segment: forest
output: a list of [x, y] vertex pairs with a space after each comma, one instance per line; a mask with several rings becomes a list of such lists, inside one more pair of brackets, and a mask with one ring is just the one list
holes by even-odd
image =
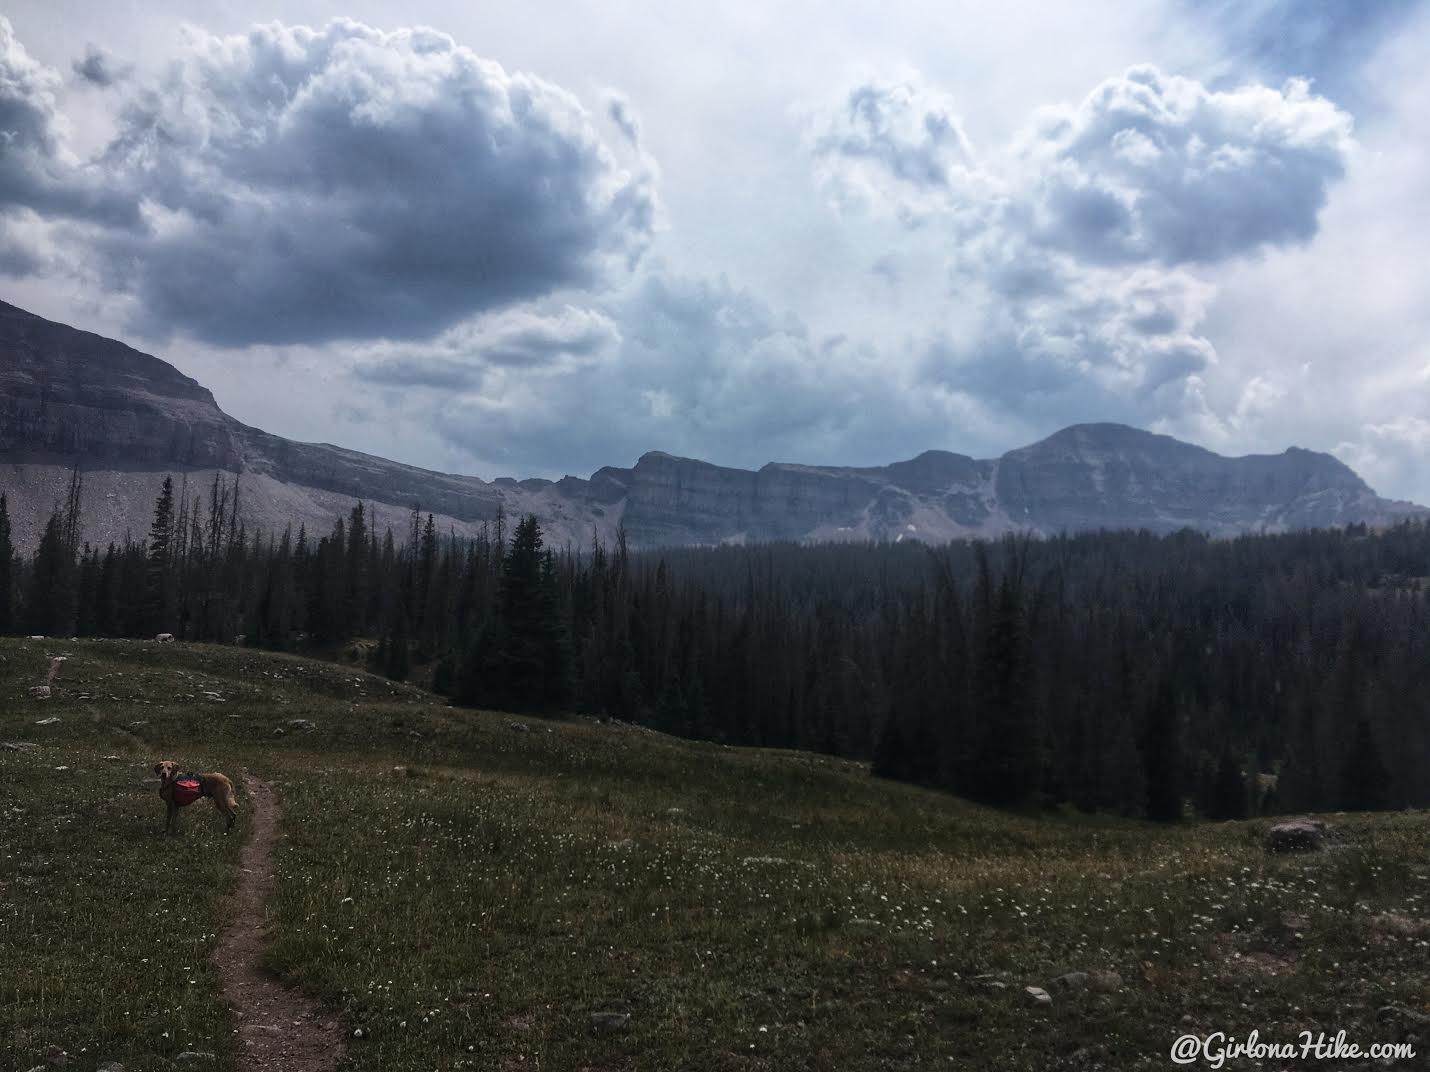
[[495, 517], [475, 539], [444, 534], [415, 508], [406, 532], [373, 531], [361, 502], [329, 532], [250, 532], [241, 521], [240, 485], [217, 480], [198, 495], [166, 479], [147, 539], [98, 548], [83, 541], [80, 473], [33, 550], [14, 547], [4, 496], [0, 494], [0, 632], [57, 637], [174, 637], [363, 660], [373, 672], [423, 682], [460, 705], [522, 713], [604, 717], [733, 745], [808, 749], [872, 762], [874, 772], [1003, 807], [1072, 807], [1169, 822], [1294, 810], [1368, 810], [1430, 805], [1430, 527], [1415, 522], [1377, 531], [1363, 526], [1215, 540], [1198, 533], [1102, 532], [988, 542], [730, 546], [633, 552], [619, 536], [612, 546], [546, 547], [538, 519]]

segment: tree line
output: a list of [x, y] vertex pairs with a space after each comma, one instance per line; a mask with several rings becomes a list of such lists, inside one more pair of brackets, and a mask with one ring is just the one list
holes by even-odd
[[78, 522], [82, 483], [78, 473], [31, 556], [17, 556], [0, 494], [0, 630], [57, 636], [176, 637], [332, 656], [345, 651], [395, 680], [416, 677], [465, 706], [544, 714], [583, 713], [730, 744], [809, 749], [872, 761], [875, 773], [1006, 806], [1058, 804], [1173, 822], [1191, 813], [1222, 819], [1275, 810], [1368, 809], [1430, 804], [1430, 527], [1414, 522], [1375, 532], [1363, 526], [1216, 541], [1198, 533], [1109, 532], [948, 544], [769, 545], [632, 552], [620, 533], [611, 546], [548, 549], [537, 519], [496, 517], [473, 539], [442, 533], [415, 509], [406, 532], [374, 531], [360, 502], [326, 534], [249, 532], [240, 518], [239, 485], [218, 478], [198, 495], [165, 480], [147, 539], [99, 548], [83, 543]]

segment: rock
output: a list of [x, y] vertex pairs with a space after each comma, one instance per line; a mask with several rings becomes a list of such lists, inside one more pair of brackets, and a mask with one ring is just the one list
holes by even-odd
[[1124, 982], [1122, 976], [1116, 971], [1094, 971], [1089, 974], [1089, 984], [1092, 989], [1101, 992], [1114, 992], [1122, 989]]
[[1006, 990], [1010, 987], [1006, 981], [995, 979], [982, 980], [982, 984], [985, 988], [997, 990]]
[[[838, 529], [857, 539], [893, 539], [910, 531], [937, 543], [954, 536], [998, 534], [1011, 518], [1036, 531], [1154, 527], [1165, 532], [1189, 526], [1227, 535], [1266, 527], [1326, 527], [1361, 521], [1376, 525], [1423, 514], [1412, 506], [1383, 500], [1334, 456], [1301, 450], [1242, 458], [1223, 457], [1174, 439], [1115, 424], [1081, 424], [992, 460], [933, 450], [908, 460], [872, 468], [771, 464], [753, 472], [650, 451], [629, 468], [603, 467], [588, 479], [486, 481], [431, 472], [325, 445], [290, 441], [245, 426], [223, 414], [211, 392], [160, 359], [7, 305], [0, 319], [0, 440], [34, 455], [74, 459], [77, 437], [99, 498], [109, 503], [84, 534], [98, 546], [149, 529], [158, 477], [177, 466], [266, 474], [262, 485], [245, 488], [245, 513], [280, 528], [279, 519], [325, 529], [333, 519], [316, 501], [335, 487], [375, 505], [420, 503], [471, 536], [472, 507], [517, 490], [545, 525], [548, 545], [583, 544], [597, 524], [609, 535], [611, 518], [621, 518], [634, 547], [808, 539]], [[64, 466], [18, 461], [7, 475], [11, 515], [17, 518], [16, 544], [34, 547]], [[113, 468], [125, 470], [122, 484], [113, 484]]]
[[35, 721], [35, 725], [40, 726], [50, 726], [60, 724], [62, 720], [57, 717], [47, 717], [47, 718]]
[[359, 1040], [365, 1038], [365, 1031], [361, 1028], [356, 1028], [353, 1032], [352, 1037]]
[[277, 737], [281, 737], [285, 736], [285, 731], [281, 726], [279, 727], [275, 727], [273, 734], [273, 736]]
[[1302, 818], [1280, 822], [1269, 828], [1264, 837], [1265, 851], [1274, 853], [1298, 851], [1316, 851], [1323, 848], [1326, 825], [1322, 822]]
[[172, 643], [176, 640], [172, 633], [159, 633], [154, 638], [157, 643]]
[[1035, 986], [1024, 986], [1025, 1001], [1031, 1006], [1043, 1007], [1052, 1005], [1052, 997], [1046, 990]]
[[511, 722], [509, 725], [509, 729], [515, 732], [522, 733], [529, 733], [530, 729], [527, 724], [519, 722]]
[[631, 1018], [630, 1014], [610, 1011], [598, 1011], [591, 1014], [592, 1030], [600, 1032], [612, 1033], [624, 1031], [627, 1027]]
[[38, 746], [29, 742], [10, 742], [0, 742], [0, 751], [8, 751], [23, 752], [34, 751]]
[[205, 1060], [211, 1060], [215, 1059], [215, 1054], [210, 1052], [202, 1051], [185, 1051], [178, 1054], [175, 1060], [182, 1063]]
[[112, 1061], [97, 1066], [96, 1072], [124, 1072], [124, 1067], [120, 1062]]
[[52, 691], [50, 685], [39, 685], [31, 687], [28, 691], [31, 699], [41, 700], [50, 699]]
[[1087, 989], [1091, 984], [1091, 977], [1088, 972], [1078, 971], [1073, 971], [1055, 978], [1049, 984], [1050, 989], [1056, 991], [1075, 991]]
[[284, 724], [288, 729], [305, 732], [313, 732], [317, 727], [314, 721], [306, 719], [290, 719]]

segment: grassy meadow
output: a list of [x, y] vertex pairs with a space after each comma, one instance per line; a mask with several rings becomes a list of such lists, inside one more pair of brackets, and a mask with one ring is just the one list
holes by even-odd
[[[340, 666], [239, 649], [108, 641], [0, 640], [0, 743], [0, 787], [0, 1068], [30, 1069], [65, 1054], [71, 1069], [233, 1068], [236, 1034], [210, 953], [249, 818], [228, 839], [207, 801], [184, 811], [181, 838], [167, 840], [150, 767], [161, 756], [193, 769], [250, 770], [276, 787], [285, 803], [269, 967], [340, 1011], [351, 1070], [1118, 1069], [1166, 1067], [1175, 1036], [1216, 1031], [1289, 1041], [1306, 1028], [1369, 1044], [1417, 1035], [1430, 1051], [1430, 972], [1430, 814], [1329, 817], [1339, 844], [1317, 855], [1266, 857], [1259, 841], [1268, 821], [1167, 828], [1079, 816], [1013, 816], [871, 777], [862, 766], [825, 757], [682, 742], [621, 724], [554, 722], [456, 710], [420, 691]], [[51, 699], [29, 699], [53, 655], [67, 656]], [[1079, 989], [1051, 985], [1067, 972], [1096, 973]], [[1052, 990], [1051, 1006], [1031, 1006], [1025, 985]]]

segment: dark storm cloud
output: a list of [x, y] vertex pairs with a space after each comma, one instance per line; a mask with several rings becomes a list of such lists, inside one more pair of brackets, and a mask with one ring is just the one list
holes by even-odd
[[74, 61], [71, 67], [75, 74], [86, 82], [101, 88], [107, 88], [128, 77], [132, 70], [129, 65], [120, 63], [107, 51], [93, 44], [89, 44], [83, 57]]
[[[609, 264], [632, 265], [650, 240], [654, 195], [645, 176], [628, 176], [600, 140], [582, 106], [561, 88], [482, 59], [443, 34], [423, 29], [383, 32], [343, 20], [319, 30], [271, 24], [227, 39], [196, 33], [158, 84], [133, 96], [119, 118], [120, 133], [94, 166], [109, 190], [144, 210], [146, 233], [100, 232], [75, 250], [112, 290], [132, 294], [140, 327], [152, 335], [178, 328], [219, 346], [429, 336], [468, 316], [599, 280]], [[33, 114], [37, 93], [20, 86], [24, 138], [44, 148]], [[22, 188], [12, 199], [44, 214], [50, 206]]]

